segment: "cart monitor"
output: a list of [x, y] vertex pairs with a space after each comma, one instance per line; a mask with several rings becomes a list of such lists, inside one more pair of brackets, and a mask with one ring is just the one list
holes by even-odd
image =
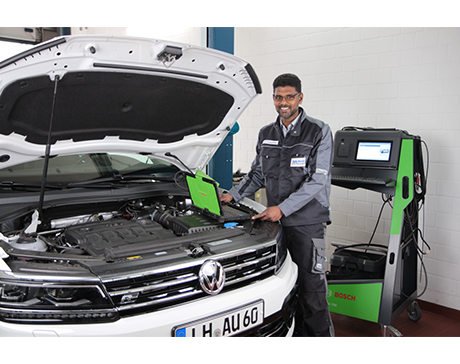
[[401, 144], [401, 140], [409, 137], [407, 132], [395, 129], [373, 129], [348, 127], [336, 132], [334, 140], [335, 142], [334, 158], [333, 167], [370, 168], [396, 170], [398, 167]]
[[376, 161], [389, 162], [390, 158], [392, 146], [392, 142], [359, 141], [356, 154], [356, 160], [365, 161]]

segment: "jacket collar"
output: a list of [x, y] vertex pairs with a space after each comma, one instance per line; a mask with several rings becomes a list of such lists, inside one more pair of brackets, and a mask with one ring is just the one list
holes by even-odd
[[[297, 136], [300, 135], [301, 127], [302, 123], [306, 118], [306, 114], [303, 109], [299, 106], [299, 113], [297, 121], [293, 129], [289, 131], [289, 135], [293, 136]], [[281, 125], [281, 121], [280, 116], [278, 116], [276, 122], [276, 126], [279, 130], [282, 135], [283, 135], [283, 126]]]

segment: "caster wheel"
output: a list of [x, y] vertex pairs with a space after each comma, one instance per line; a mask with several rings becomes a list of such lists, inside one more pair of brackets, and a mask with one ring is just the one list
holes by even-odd
[[421, 319], [422, 315], [421, 309], [419, 307], [417, 302], [415, 300], [410, 306], [407, 311], [408, 312], [408, 316], [410, 319], [411, 320], [415, 322]]

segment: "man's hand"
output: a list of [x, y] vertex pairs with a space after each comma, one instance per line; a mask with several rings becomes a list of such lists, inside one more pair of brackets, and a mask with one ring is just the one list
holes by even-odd
[[280, 220], [283, 215], [283, 213], [278, 206], [271, 206], [266, 209], [261, 213], [252, 217], [252, 219], [257, 219], [259, 218], [264, 221], [268, 221], [275, 222]]
[[227, 193], [224, 193], [219, 195], [220, 199], [221, 202], [226, 203], [227, 203], [233, 200], [233, 196], [231, 194]]

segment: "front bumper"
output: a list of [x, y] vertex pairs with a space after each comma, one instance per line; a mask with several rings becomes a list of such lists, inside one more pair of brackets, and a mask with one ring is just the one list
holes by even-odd
[[297, 295], [297, 290], [298, 286], [296, 285], [285, 300], [284, 304], [281, 310], [268, 317], [265, 317], [264, 322], [259, 326], [234, 336], [255, 337], [281, 337], [292, 336], [294, 328], [294, 318], [296, 309]]
[[238, 289], [171, 308], [141, 315], [125, 317], [115, 322], [110, 323], [69, 325], [47, 325], [15, 324], [0, 322], [0, 336], [7, 337], [57, 336], [62, 337], [117, 336], [125, 337], [132, 336], [139, 337], [143, 336], [166, 337], [172, 336], [173, 328], [188, 322], [219, 314], [258, 300], [264, 300], [264, 320], [262, 324], [247, 331], [241, 332], [237, 336], [281, 336], [292, 335], [295, 304], [297, 272], [297, 267], [288, 255], [280, 271], [274, 276]]

